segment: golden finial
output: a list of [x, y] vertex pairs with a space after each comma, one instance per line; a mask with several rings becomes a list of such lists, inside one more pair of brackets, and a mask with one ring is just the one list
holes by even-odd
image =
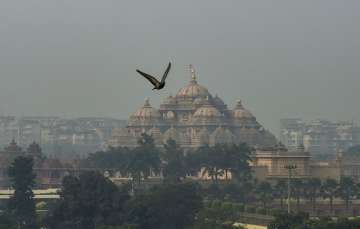
[[189, 65], [191, 73], [192, 81], [196, 82], [196, 75], [195, 70], [192, 64]]
[[151, 98], [147, 97], [146, 96], [145, 101], [144, 107], [149, 107], [150, 105], [150, 99]]

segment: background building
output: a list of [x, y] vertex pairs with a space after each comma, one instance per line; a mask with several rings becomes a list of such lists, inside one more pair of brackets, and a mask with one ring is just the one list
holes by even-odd
[[335, 158], [337, 152], [341, 151], [345, 151], [351, 147], [360, 144], [360, 127], [351, 122], [332, 122], [325, 120], [314, 120], [309, 122], [305, 122], [300, 119], [282, 119], [280, 122], [280, 141], [290, 150], [296, 149], [300, 145], [304, 145], [306, 151], [311, 152], [313, 157], [317, 159]]
[[66, 159], [70, 159], [75, 156], [75, 157], [88, 154], [104, 148], [107, 142], [112, 135], [113, 129], [126, 126], [126, 121], [109, 118], [101, 118], [93, 117], [66, 119], [57, 117], [40, 117], [36, 116], [26, 117], [2, 116], [0, 119], [0, 148], [5, 148], [13, 139], [21, 147], [25, 148], [33, 142], [37, 142], [43, 150], [44, 154], [59, 157], [69, 157]]

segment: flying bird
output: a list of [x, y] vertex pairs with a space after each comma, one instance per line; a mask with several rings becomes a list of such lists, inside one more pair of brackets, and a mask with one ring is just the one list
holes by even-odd
[[153, 90], [160, 90], [164, 88], [166, 83], [165, 82], [165, 81], [167, 77], [171, 67], [171, 63], [169, 62], [168, 66], [162, 77], [161, 81], [159, 81], [154, 77], [137, 69], [136, 71], [148, 80], [154, 86]]

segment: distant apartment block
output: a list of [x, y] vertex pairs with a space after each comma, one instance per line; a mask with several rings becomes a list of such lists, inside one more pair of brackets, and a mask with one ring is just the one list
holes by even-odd
[[352, 122], [333, 122], [326, 120], [315, 120], [306, 122], [301, 119], [282, 119], [280, 122], [280, 141], [290, 150], [295, 150], [299, 145], [303, 145], [306, 151], [311, 152], [313, 157], [326, 156], [324, 157], [330, 156], [331, 157], [335, 156], [336, 152], [345, 151], [352, 146], [360, 144], [360, 127]]
[[81, 118], [67, 119], [56, 117], [26, 117], [0, 116], [0, 147], [7, 146], [14, 139], [20, 147], [26, 147], [33, 142], [39, 143], [46, 153], [51, 154], [59, 153], [59, 149], [67, 151], [73, 151], [77, 153], [84, 154], [93, 152], [102, 148], [111, 136], [113, 129], [123, 127], [126, 125], [126, 121], [109, 118]]

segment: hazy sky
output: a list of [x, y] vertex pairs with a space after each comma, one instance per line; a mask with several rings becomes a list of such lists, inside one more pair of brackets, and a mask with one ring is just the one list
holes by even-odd
[[[284, 117], [327, 118], [334, 120], [352, 119], [359, 120], [360, 112], [360, 0], [301, 0], [295, 1], [243, 0], [150, 0], [1, 0], [0, 13], [0, 114], [8, 115], [106, 116], [125, 118], [143, 104], [144, 97], [150, 97], [152, 104], [157, 105], [170, 93], [174, 94], [189, 81], [188, 64], [193, 63], [198, 73], [199, 82], [208, 88], [213, 95], [218, 94], [232, 107], [238, 98], [242, 99], [245, 106], [253, 112], [264, 126], [276, 132], [279, 124], [279, 119]], [[169, 59], [173, 64], [166, 91], [152, 92], [150, 87], [135, 71], [136, 67], [151, 73], [162, 73]]]

